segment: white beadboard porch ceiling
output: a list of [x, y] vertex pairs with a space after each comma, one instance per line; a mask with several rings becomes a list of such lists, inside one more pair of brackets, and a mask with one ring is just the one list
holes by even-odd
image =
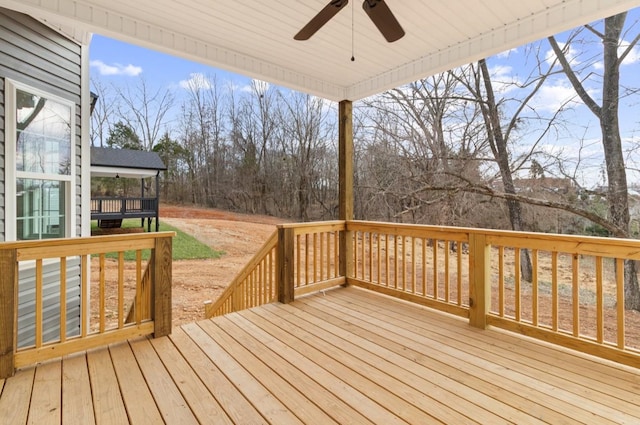
[[[97, 33], [126, 41], [333, 100], [356, 100], [544, 37], [636, 7], [640, 4], [637, 0], [385, 0], [406, 32], [406, 36], [395, 43], [387, 43], [363, 11], [361, 0], [353, 0], [308, 41], [294, 41], [293, 37], [329, 0], [34, 0], [0, 0], [0, 5], [37, 17], [77, 38], [86, 40], [85, 33]], [[355, 62], [350, 61], [352, 53], [352, 15]]]

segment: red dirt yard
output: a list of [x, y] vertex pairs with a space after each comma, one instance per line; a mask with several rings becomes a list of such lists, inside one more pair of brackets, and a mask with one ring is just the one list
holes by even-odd
[[189, 234], [218, 251], [224, 251], [224, 255], [218, 259], [173, 261], [173, 285], [172, 289], [173, 311], [173, 326], [177, 326], [204, 318], [204, 301], [217, 299], [234, 277], [253, 256], [276, 229], [276, 225], [284, 220], [266, 216], [241, 214], [219, 210], [180, 206], [160, 205], [160, 220]]

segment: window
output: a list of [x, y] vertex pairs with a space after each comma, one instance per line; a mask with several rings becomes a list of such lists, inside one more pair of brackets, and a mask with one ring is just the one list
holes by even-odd
[[[7, 198], [16, 200], [12, 209], [10, 204], [7, 213], [7, 240], [24, 240], [68, 237], [74, 221], [71, 212], [73, 181], [75, 176], [74, 159], [75, 134], [74, 103], [12, 81], [7, 80], [7, 147]], [[14, 234], [9, 233], [13, 227]]]

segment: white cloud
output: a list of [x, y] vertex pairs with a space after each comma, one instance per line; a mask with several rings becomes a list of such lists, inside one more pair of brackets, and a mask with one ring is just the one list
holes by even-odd
[[212, 89], [213, 85], [210, 79], [205, 75], [201, 73], [191, 73], [188, 80], [182, 80], [178, 83], [181, 88], [191, 90], [207, 90]]
[[268, 82], [256, 79], [252, 79], [250, 85], [245, 85], [241, 87], [241, 91], [246, 92], [252, 93], [256, 93], [261, 95], [267, 92], [270, 86]]
[[[566, 43], [558, 42], [558, 45], [561, 50], [565, 52], [565, 56], [570, 65], [574, 67], [582, 63], [578, 60], [578, 56], [582, 53], [571, 44], [566, 51]], [[550, 48], [546, 53], [545, 57], [545, 61], [550, 67], [553, 63], [553, 61], [557, 59], [555, 52]], [[556, 66], [560, 66], [559, 65], [556, 61]]]
[[[542, 86], [532, 101], [530, 105], [533, 109], [544, 111], [556, 111], [563, 107], [566, 108], [568, 104], [572, 106], [582, 103], [572, 86], [567, 81], [557, 81]], [[593, 91], [587, 90], [589, 94]]]
[[107, 76], [114, 76], [118, 75], [127, 76], [137, 76], [142, 73], [143, 69], [141, 67], [130, 64], [126, 65], [119, 64], [117, 63], [109, 65], [100, 60], [93, 60], [90, 62], [90, 66], [97, 69], [100, 75]]
[[496, 57], [499, 58], [504, 59], [509, 57], [512, 53], [514, 54], [518, 53], [518, 49], [516, 48], [512, 48], [514, 49], [507, 50], [503, 52], [497, 54]]
[[[636, 44], [631, 50], [622, 63], [624, 65], [630, 65], [636, 63], [640, 61], [640, 48]], [[619, 55], [623, 54], [623, 52], [629, 48], [629, 42], [623, 41], [620, 46], [618, 50]]]
[[517, 89], [519, 81], [517, 76], [513, 74], [513, 67], [506, 65], [494, 65], [489, 70], [492, 81], [492, 85], [495, 92], [504, 95]]

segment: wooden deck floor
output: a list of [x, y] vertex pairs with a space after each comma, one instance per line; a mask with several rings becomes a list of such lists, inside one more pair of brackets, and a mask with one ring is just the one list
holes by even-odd
[[640, 423], [640, 372], [502, 332], [471, 329], [465, 321], [355, 288], [343, 288], [299, 299], [289, 305], [274, 304], [174, 329], [172, 336], [153, 340], [142, 339], [119, 344], [19, 371], [15, 376], [0, 383], [0, 424], [127, 424], [194, 424], [198, 423], [275, 424], [367, 424], [478, 423], [482, 424], [577, 423], [593, 424]]

